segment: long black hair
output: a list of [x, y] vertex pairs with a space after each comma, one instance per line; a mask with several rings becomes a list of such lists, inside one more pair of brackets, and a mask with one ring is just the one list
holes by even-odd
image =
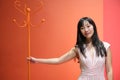
[[82, 34], [80, 30], [80, 28], [84, 25], [84, 21], [88, 21], [92, 26], [93, 24], [94, 33], [91, 38], [92, 39], [92, 43], [95, 48], [97, 56], [101, 56], [100, 55], [102, 56], [100, 57], [107, 56], [107, 53], [102, 41], [99, 40], [101, 39], [99, 39], [97, 31], [95, 22], [90, 18], [88, 17], [84, 17], [80, 19], [77, 26], [77, 36], [76, 47], [78, 47], [83, 55], [85, 57], [86, 57], [85, 53], [85, 49], [84, 44], [86, 44], [86, 39]]

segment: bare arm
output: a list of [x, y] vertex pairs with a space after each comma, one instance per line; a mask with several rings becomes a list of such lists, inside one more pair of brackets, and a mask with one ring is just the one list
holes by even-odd
[[75, 56], [76, 58], [76, 49], [74, 48], [73, 47], [70, 51], [61, 56], [57, 58], [53, 58], [45, 59], [39, 58], [29, 57], [28, 60], [35, 63], [40, 63], [53, 64], [59, 64], [70, 60], [74, 58]]
[[111, 54], [112, 56], [110, 48], [110, 46], [107, 50], [106, 65], [107, 76], [108, 80], [113, 80], [113, 76], [112, 67], [112, 58]]

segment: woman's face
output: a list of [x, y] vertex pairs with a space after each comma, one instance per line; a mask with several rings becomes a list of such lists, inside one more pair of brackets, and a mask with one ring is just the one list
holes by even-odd
[[89, 22], [85, 20], [83, 23], [83, 25], [80, 29], [81, 32], [84, 37], [86, 37], [87, 40], [91, 39], [92, 36], [94, 32], [93, 25], [89, 23]]

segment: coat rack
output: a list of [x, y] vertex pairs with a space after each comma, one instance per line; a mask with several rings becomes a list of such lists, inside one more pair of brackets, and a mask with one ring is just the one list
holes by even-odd
[[[24, 25], [21, 26], [19, 23], [17, 23], [16, 19], [13, 19], [13, 22], [19, 27], [27, 27], [28, 36], [27, 40], [28, 38], [28, 56], [29, 58], [31, 54], [30, 50], [31, 52], [30, 48], [31, 50], [30, 43], [30, 36], [31, 32], [29, 31], [31, 31], [31, 27], [33, 27], [33, 26], [31, 23], [31, 15], [33, 15], [37, 13], [43, 6], [43, 2], [41, 1], [38, 2], [40, 3], [38, 8], [36, 10], [35, 8], [32, 14], [31, 13], [31, 9], [29, 6], [28, 8], [26, 4], [22, 5], [25, 7], [22, 9], [20, 8], [21, 4], [21, 1], [17, 0], [15, 0], [14, 3], [14, 7], [21, 13], [26, 17], [26, 20], [24, 20]], [[28, 62], [28, 80], [30, 80], [30, 62]], [[34, 26], [36, 26], [46, 21], [44, 20], [46, 19], [42, 19], [39, 24], [35, 25]]]

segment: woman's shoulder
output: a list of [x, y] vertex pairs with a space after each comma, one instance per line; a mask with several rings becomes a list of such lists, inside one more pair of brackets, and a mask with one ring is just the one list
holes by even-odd
[[105, 41], [102, 41], [104, 45], [110, 45], [110, 43]]
[[74, 48], [78, 53], [79, 48], [77, 44], [76, 46], [75, 44]]
[[105, 41], [102, 41], [105, 48], [108, 49], [110, 47], [110, 43]]
[[75, 47], [72, 47], [70, 51], [74, 52], [78, 54], [79, 50], [77, 49], [79, 49], [78, 46], [73, 46]]
[[72, 46], [72, 50], [76, 52], [78, 50], [78, 46], [74, 46], [73, 48]]
[[76, 54], [76, 55], [75, 62], [77, 57], [78, 61], [79, 64], [79, 49], [78, 45], [76, 45], [72, 48]]

